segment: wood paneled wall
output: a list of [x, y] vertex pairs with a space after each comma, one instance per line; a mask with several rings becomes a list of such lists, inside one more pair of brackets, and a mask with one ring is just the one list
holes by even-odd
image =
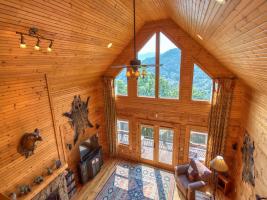
[[[77, 165], [80, 161], [78, 144], [87, 139], [94, 134], [98, 134], [100, 143], [103, 147], [104, 154], [108, 152], [108, 146], [105, 133], [104, 114], [103, 90], [102, 79], [91, 80], [85, 76], [86, 77], [81, 77], [77, 84], [75, 81], [71, 83], [74, 84], [72, 87], [67, 87], [63, 88], [58, 84], [51, 89], [51, 94], [54, 107], [55, 119], [56, 126], [58, 130], [62, 135], [63, 139], [65, 142], [65, 152], [67, 156], [67, 161], [70, 167], [77, 173]], [[71, 108], [71, 104], [75, 95], [80, 95], [85, 102], [87, 97], [90, 96], [89, 105], [89, 118], [90, 122], [94, 125], [94, 127], [86, 129], [85, 133], [80, 135], [76, 145], [73, 146], [74, 132], [67, 118], [61, 115], [65, 112], [69, 112]], [[67, 143], [72, 144], [73, 148], [72, 150], [67, 150], [66, 145]], [[53, 77], [49, 79], [52, 83], [59, 78], [57, 77]], [[97, 130], [95, 126], [96, 122], [101, 127]]]
[[[236, 164], [235, 168], [236, 172], [236, 199], [253, 200], [255, 199], [255, 195], [257, 194], [263, 197], [267, 197], [267, 190], [266, 192], [267, 184], [267, 171], [266, 173], [267, 160], [267, 108], [266, 110], [267, 95], [259, 91], [255, 91], [247, 90], [244, 97], [244, 104], [242, 129], [242, 133], [239, 138], [239, 146], [236, 159]], [[255, 146], [254, 156], [255, 166], [255, 187], [243, 182], [242, 179], [242, 156], [241, 149], [243, 141], [243, 135], [246, 129], [249, 134], [251, 138], [254, 142]]]
[[[136, 80], [132, 79], [128, 81], [128, 92], [129, 96], [125, 97], [121, 96], [117, 97], [116, 102], [118, 117], [124, 119], [129, 119], [131, 124], [130, 137], [131, 144], [128, 146], [118, 146], [118, 154], [122, 157], [134, 160], [139, 160], [140, 154], [140, 143], [138, 123], [141, 119], [163, 122], [168, 122], [175, 127], [179, 127], [177, 141], [174, 141], [178, 152], [175, 152], [174, 164], [188, 162], [188, 154], [189, 134], [190, 126], [200, 130], [207, 129], [210, 104], [206, 102], [194, 101], [191, 100], [193, 69], [193, 63], [196, 62], [200, 64], [206, 72], [207, 72], [213, 77], [229, 77], [234, 76], [226, 69], [202, 47], [186, 33], [170, 20], [164, 20], [156, 23], [148, 23], [141, 29], [137, 36], [137, 48], [140, 49], [155, 31], [161, 31], [169, 37], [182, 51], [180, 90], [180, 100], [173, 100], [146, 98], [141, 98], [136, 96]], [[225, 158], [231, 170], [234, 166], [233, 160], [235, 151], [232, 148], [232, 144], [236, 143], [240, 133], [241, 127], [241, 119], [242, 101], [244, 93], [244, 84], [236, 78], [236, 82], [231, 110], [228, 132]], [[115, 65], [129, 62], [132, 56], [131, 47], [131, 42], [113, 63]], [[115, 75], [119, 72], [112, 68], [105, 73], [108, 75]], [[231, 176], [234, 172], [230, 171]]]
[[[96, 79], [86, 75], [68, 77], [69, 84], [66, 82], [65, 77], [53, 76], [45, 76], [45, 74], [32, 74], [30, 75], [1, 73], [0, 80], [0, 87], [1, 91], [0, 100], [1, 131], [0, 136], [0, 193], [8, 194], [13, 191], [17, 190], [19, 185], [24, 184], [32, 184], [33, 178], [46, 173], [46, 167], [52, 166], [55, 160], [60, 159], [63, 163], [68, 163], [69, 167], [76, 171], [79, 158], [78, 144], [97, 132], [95, 128], [87, 129], [85, 133], [80, 135], [78, 143], [70, 151], [66, 147], [67, 142], [73, 145], [73, 137], [74, 133], [69, 123], [67, 118], [62, 116], [63, 113], [70, 111], [74, 95], [80, 95], [84, 101], [90, 95], [89, 110], [89, 119], [95, 125], [97, 122], [100, 126], [98, 132], [100, 143], [103, 147], [104, 153], [107, 152], [107, 143], [104, 131], [103, 98], [103, 89], [101, 76]], [[19, 142], [23, 134], [27, 132], [31, 132], [36, 128], [40, 128], [43, 139], [38, 145], [34, 155], [27, 159], [17, 152]]]
[[[64, 165], [65, 160], [62, 154], [62, 145], [56, 134], [54, 129], [47, 84], [46, 79], [44, 75], [30, 76], [17, 75], [15, 76], [7, 75], [5, 76], [0, 76], [0, 84], [1, 92], [0, 103], [1, 107], [0, 112], [1, 121], [0, 148], [0, 175], [1, 179], [0, 184], [0, 192], [14, 191], [19, 184], [28, 183], [26, 184], [32, 183], [34, 177], [43, 173], [45, 173], [46, 167], [50, 167], [56, 159], [61, 159]], [[39, 128], [43, 139], [43, 141], [38, 144], [34, 155], [26, 159], [26, 158], [17, 152], [20, 140], [23, 134], [33, 132], [35, 128]]]

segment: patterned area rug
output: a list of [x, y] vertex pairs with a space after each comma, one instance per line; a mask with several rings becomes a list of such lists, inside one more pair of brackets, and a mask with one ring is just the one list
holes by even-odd
[[96, 198], [96, 200], [172, 200], [175, 186], [175, 181], [174, 176], [172, 173], [144, 165], [138, 164], [123, 163], [119, 163], [113, 173], [109, 178], [100, 192]]

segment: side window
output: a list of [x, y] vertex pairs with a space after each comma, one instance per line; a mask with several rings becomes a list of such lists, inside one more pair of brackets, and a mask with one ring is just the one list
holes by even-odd
[[190, 159], [194, 158], [199, 160], [203, 162], [205, 162], [206, 157], [207, 143], [208, 137], [208, 133], [206, 132], [202, 132], [192, 131], [191, 129], [190, 133], [189, 150], [189, 157]]
[[117, 122], [117, 138], [118, 144], [122, 144], [129, 145], [129, 121], [127, 120], [122, 120], [118, 119]]
[[181, 50], [171, 41], [162, 33], [160, 33], [160, 36], [159, 63], [163, 65], [160, 67], [159, 80], [159, 96], [160, 98], [173, 99], [179, 99], [179, 93], [180, 77], [181, 55]]
[[127, 70], [125, 67], [117, 76], [115, 79], [115, 95], [126, 96], [128, 95], [128, 91], [127, 80], [126, 74]]
[[[145, 70], [147, 71], [147, 76], [144, 78], [139, 78], [138, 81], [138, 90], [137, 92], [139, 97], [155, 97], [155, 90], [156, 84], [155, 86], [156, 78], [156, 71], [155, 67], [149, 67]], [[138, 53], [138, 59], [142, 61], [140, 62], [143, 64], [156, 64], [156, 34], [154, 34], [149, 40]]]
[[194, 64], [193, 78], [192, 93], [192, 100], [201, 101], [211, 101], [212, 95], [212, 90], [213, 82], [211, 78], [201, 69], [198, 65]]

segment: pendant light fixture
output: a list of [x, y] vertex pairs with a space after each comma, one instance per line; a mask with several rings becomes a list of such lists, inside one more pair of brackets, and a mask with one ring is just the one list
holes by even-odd
[[[160, 66], [162, 65], [154, 64], [141, 64], [141, 62], [137, 57], [136, 38], [136, 5], [135, 0], [133, 0], [133, 51], [134, 59], [131, 60], [129, 65], [124, 64], [122, 65], [116, 66], [112, 66], [112, 68], [125, 68], [127, 69], [126, 76], [128, 78], [134, 78], [138, 79], [141, 75], [142, 78], [144, 78], [148, 75], [147, 74], [146, 68], [151, 67], [155, 67]], [[139, 72], [142, 71], [141, 73]]]

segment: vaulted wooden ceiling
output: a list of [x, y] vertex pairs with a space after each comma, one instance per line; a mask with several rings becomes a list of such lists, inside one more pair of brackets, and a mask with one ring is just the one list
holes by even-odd
[[[93, 76], [98, 76], [102, 74], [132, 38], [132, 0], [126, 0], [20, 0], [6, 0], [0, 2], [0, 72], [11, 72], [19, 70], [23, 72], [42, 72], [65, 75], [72, 74], [87, 74]], [[267, 49], [267, 0], [226, 0], [225, 5], [220, 5], [214, 0], [137, 0], [137, 29], [141, 28], [143, 24], [150, 21], [171, 18], [209, 51], [223, 64], [248, 83], [251, 87], [267, 91]], [[55, 39], [53, 52], [49, 54], [44, 49], [39, 52], [32, 50], [36, 40], [26, 38], [28, 49], [19, 49], [19, 36], [14, 33], [20, 31], [27, 32], [28, 28], [33, 26], [39, 28], [42, 34]], [[107, 46], [110, 42], [114, 44], [109, 50]], [[198, 39], [197, 35], [201, 36], [203, 40]], [[46, 47], [49, 44], [43, 43], [42, 45]]]

